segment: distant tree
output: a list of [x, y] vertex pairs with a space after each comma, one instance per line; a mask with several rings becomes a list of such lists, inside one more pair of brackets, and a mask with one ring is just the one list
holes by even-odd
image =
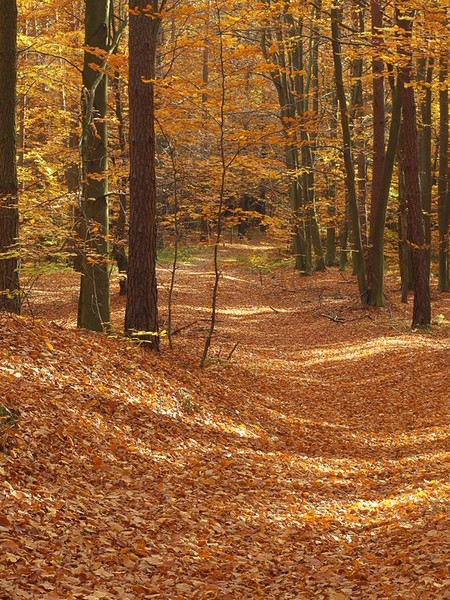
[[339, 2], [331, 10], [331, 25], [333, 58], [336, 93], [339, 105], [340, 118], [342, 131], [343, 151], [350, 220], [353, 238], [353, 257], [361, 301], [365, 304], [367, 296], [367, 290], [366, 267], [361, 234], [360, 218], [356, 185], [356, 180], [352, 149], [352, 140], [346, 96], [343, 78], [343, 72], [340, 31], [340, 24], [342, 20], [342, 9]]
[[18, 270], [19, 264], [19, 259], [16, 245], [19, 231], [18, 196], [18, 188], [16, 154], [17, 145], [16, 132], [16, 93], [17, 71], [17, 7], [16, 0], [2, 0], [0, 11], [0, 92], [1, 96], [0, 119], [0, 310], [5, 310], [16, 313], [20, 313], [19, 280]]
[[137, 335], [153, 349], [159, 350], [156, 267], [156, 215], [155, 136], [154, 80], [156, 73], [156, 55], [158, 43], [158, 34], [161, 24], [160, 15], [166, 4], [165, 0], [160, 1], [134, 0], [130, 6], [129, 29], [129, 103], [130, 187], [129, 248], [127, 299], [125, 318], [125, 330], [129, 336]]

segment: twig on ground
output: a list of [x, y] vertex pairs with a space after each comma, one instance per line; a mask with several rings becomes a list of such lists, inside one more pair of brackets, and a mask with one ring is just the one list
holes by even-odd
[[330, 311], [329, 313], [321, 313], [321, 316], [325, 317], [334, 322], [341, 323], [366, 319], [367, 318], [371, 320], [373, 320], [371, 316], [368, 314], [363, 315], [358, 317], [348, 318], [343, 317], [334, 313]]
[[339, 316], [334, 313], [321, 313], [321, 316], [325, 317], [334, 322], [341, 323], [347, 322], [345, 321], [348, 320], [344, 318]]
[[234, 352], [237, 348], [239, 344], [239, 341], [235, 343], [233, 347], [229, 353], [227, 357], [227, 360], [230, 361], [232, 356]]
[[186, 329], [194, 325], [203, 319], [196, 319], [195, 321], [188, 323], [188, 324], [174, 330], [171, 333], [172, 336], [177, 334]]

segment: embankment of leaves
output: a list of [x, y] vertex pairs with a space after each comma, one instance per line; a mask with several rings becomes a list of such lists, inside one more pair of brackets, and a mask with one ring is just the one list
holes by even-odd
[[[449, 540], [449, 458], [448, 345], [445, 339], [390, 332], [370, 319], [361, 337], [360, 321], [334, 322], [324, 316], [323, 298], [312, 313], [309, 304], [293, 309], [292, 292], [283, 298], [278, 290], [265, 292], [269, 308], [232, 313], [239, 336], [244, 331], [248, 347], [241, 359], [200, 370], [181, 350], [158, 357], [119, 338], [65, 329], [45, 321], [1, 315], [0, 320], [1, 443], [0, 464], [0, 596], [1, 600], [41, 599], [254, 599], [446, 599], [450, 580], [447, 550]], [[244, 285], [256, 285], [240, 274], [242, 289], [224, 290], [223, 304], [249, 301]]]

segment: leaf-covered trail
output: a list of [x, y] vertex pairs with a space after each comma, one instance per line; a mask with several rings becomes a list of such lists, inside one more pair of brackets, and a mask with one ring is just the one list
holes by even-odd
[[[197, 366], [208, 313], [211, 277], [207, 260], [194, 261], [180, 269], [176, 294], [175, 328], [193, 324], [174, 337], [175, 350], [156, 357], [117, 339], [67, 329], [45, 321], [0, 316], [0, 359], [1, 404], [20, 411], [17, 430], [11, 430], [0, 455], [0, 599], [148, 598], [175, 599], [450, 599], [450, 500], [449, 300], [435, 294], [435, 311], [447, 319], [430, 334], [408, 332], [404, 315], [410, 312], [392, 300], [388, 311], [360, 310], [354, 285], [334, 271], [301, 279], [285, 269], [268, 276], [234, 260], [235, 251], [224, 250], [218, 330], [209, 367], [202, 371]], [[30, 300], [35, 314], [68, 320], [75, 307], [58, 296], [57, 290], [77, 283], [71, 276], [60, 276], [54, 300], [39, 304], [39, 292]], [[168, 276], [163, 270], [160, 277], [163, 298]], [[238, 341], [230, 362], [225, 359]], [[123, 300], [115, 298], [117, 314]]]

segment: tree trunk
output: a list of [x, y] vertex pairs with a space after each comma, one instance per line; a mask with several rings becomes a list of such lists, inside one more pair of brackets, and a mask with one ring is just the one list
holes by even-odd
[[154, 87], [152, 81], [155, 77], [155, 67], [158, 33], [161, 21], [158, 12], [158, 2], [153, 2], [150, 11], [147, 0], [135, 0], [129, 19], [129, 126], [130, 162], [130, 216], [129, 239], [128, 289], [125, 319], [125, 330], [129, 336], [136, 336], [154, 350], [159, 350], [156, 267], [156, 199]]
[[419, 69], [422, 75], [421, 82], [424, 80], [425, 86], [424, 95], [421, 105], [422, 124], [419, 139], [420, 163], [420, 178], [422, 201], [424, 223], [425, 235], [425, 242], [427, 246], [427, 261], [428, 269], [430, 269], [431, 255], [431, 226], [432, 192], [433, 180], [432, 163], [432, 81], [434, 62], [433, 58], [429, 56], [428, 61], [424, 58], [419, 61], [420, 64]]
[[399, 137], [401, 122], [401, 95], [397, 86], [393, 93], [391, 120], [388, 142], [384, 159], [382, 175], [378, 189], [374, 191], [372, 206], [370, 238], [369, 242], [370, 256], [370, 274], [368, 303], [374, 306], [384, 306], [384, 233], [389, 194]]
[[19, 232], [18, 197], [18, 188], [16, 154], [17, 146], [16, 123], [17, 44], [17, 9], [16, 0], [3, 0], [0, 11], [0, 89], [1, 97], [0, 120], [0, 309], [16, 313], [20, 313], [19, 276], [18, 272], [19, 266], [18, 236]]
[[[83, 107], [82, 156], [83, 192], [80, 210], [80, 220], [83, 246], [82, 251], [81, 280], [78, 309], [78, 326], [89, 330], [98, 331], [108, 330], [110, 324], [109, 275], [109, 252], [108, 235], [109, 231], [108, 202], [107, 159], [108, 155], [106, 118], [107, 106], [107, 76], [102, 72], [103, 58], [90, 53], [87, 48], [84, 55], [83, 78]], [[86, 0], [85, 9], [85, 45], [106, 52], [108, 48], [109, 32], [110, 0]], [[97, 65], [97, 69], [90, 66]]]
[[[116, 262], [119, 273], [127, 274], [128, 266], [128, 259], [125, 248], [126, 229], [127, 221], [127, 200], [126, 189], [128, 180], [126, 176], [119, 179], [120, 189], [118, 196], [118, 212], [117, 221], [114, 234], [114, 241], [112, 251], [112, 256]], [[116, 72], [114, 77], [113, 84], [115, 107], [115, 112], [118, 129], [118, 150], [120, 162], [124, 161], [126, 154], [126, 143], [122, 96], [122, 82], [120, 73]], [[126, 278], [121, 278], [121, 295], [125, 295], [126, 289]]]
[[399, 80], [402, 108], [402, 155], [404, 176], [405, 192], [408, 208], [408, 223], [409, 245], [411, 249], [414, 280], [414, 299], [412, 327], [425, 327], [431, 324], [431, 312], [429, 282], [426, 247], [424, 241], [423, 218], [419, 179], [419, 162], [418, 153], [415, 96], [413, 85], [412, 60], [412, 53], [409, 46], [412, 27], [413, 26], [412, 11], [399, 15], [397, 12], [397, 23], [406, 33], [401, 47], [405, 58], [405, 63], [399, 69]]
[[449, 237], [449, 214], [450, 210], [449, 205], [450, 200], [449, 195], [449, 160], [448, 156], [449, 134], [449, 96], [447, 80], [449, 70], [448, 67], [449, 62], [447, 55], [442, 55], [440, 59], [439, 80], [441, 85], [439, 95], [439, 107], [440, 111], [439, 126], [439, 162], [438, 185], [438, 227], [439, 231], [438, 278], [438, 285], [440, 290], [444, 292], [450, 292]]
[[288, 69], [286, 63], [285, 50], [286, 42], [283, 38], [282, 32], [279, 28], [276, 32], [277, 42], [279, 46], [279, 52], [275, 54], [269, 54], [268, 49], [273, 41], [269, 31], [264, 30], [261, 39], [261, 47], [263, 55], [267, 62], [272, 64], [271, 77], [277, 93], [280, 110], [280, 114], [286, 146], [285, 151], [285, 161], [289, 176], [289, 197], [292, 214], [292, 244], [295, 261], [295, 269], [308, 275], [312, 269], [309, 245], [307, 243], [307, 236], [304, 211], [304, 196], [299, 173], [300, 167], [300, 160], [296, 127], [294, 126], [296, 110], [292, 89], [292, 80], [287, 75]]
[[[326, 186], [327, 212], [326, 254], [326, 266], [336, 266], [337, 262], [336, 251], [336, 183], [333, 175], [331, 175]], [[330, 138], [334, 140], [337, 136], [337, 129], [338, 125], [337, 116], [337, 112], [338, 108], [336, 95], [334, 91], [330, 93], [332, 99], [331, 104], [330, 131]], [[335, 164], [333, 160], [329, 167], [334, 168]]]
[[363, 303], [366, 302], [367, 289], [366, 272], [361, 235], [359, 210], [355, 179], [355, 172], [352, 154], [351, 132], [349, 122], [349, 118], [343, 78], [339, 24], [342, 12], [339, 8], [335, 7], [331, 9], [331, 21], [332, 43], [336, 92], [339, 104], [344, 148], [343, 149], [346, 178], [346, 186], [348, 195], [351, 224], [354, 258], [360, 296]]
[[371, 0], [371, 16], [372, 38], [376, 53], [372, 58], [373, 122], [373, 157], [369, 236], [368, 249], [368, 303], [375, 306], [384, 306], [384, 232], [387, 206], [401, 121], [401, 110], [398, 92], [394, 94], [392, 106], [391, 123], [388, 144], [388, 159], [386, 163], [385, 142], [385, 123], [386, 113], [385, 109], [384, 64], [380, 57], [382, 42], [381, 36], [383, 21], [381, 0]]
[[[300, 168], [302, 172], [303, 201], [305, 206], [304, 212], [307, 223], [307, 240], [314, 250], [315, 256], [315, 271], [325, 271], [325, 261], [317, 218], [315, 196], [314, 155], [313, 148], [316, 142], [315, 135], [308, 132], [305, 126], [305, 114], [311, 120], [311, 114], [308, 109], [308, 91], [305, 86], [304, 75], [305, 71], [303, 41], [302, 42], [303, 30], [302, 18], [296, 26], [291, 16], [286, 17], [291, 26], [291, 37], [294, 48], [290, 57], [290, 67], [293, 73], [291, 77], [295, 110], [300, 132], [301, 148], [299, 155], [301, 162]], [[316, 38], [313, 42], [313, 49], [310, 63], [311, 79], [312, 84], [318, 89], [318, 32], [310, 34]], [[318, 107], [317, 92], [313, 96], [313, 118], [317, 118]], [[310, 249], [307, 253], [307, 263], [312, 263]]]

